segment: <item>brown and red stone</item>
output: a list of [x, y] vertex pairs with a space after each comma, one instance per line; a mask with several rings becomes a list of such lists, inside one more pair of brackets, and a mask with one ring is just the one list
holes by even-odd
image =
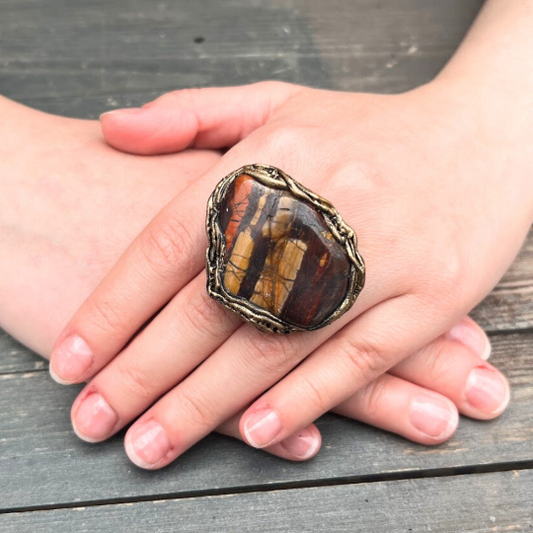
[[345, 250], [333, 237], [321, 213], [311, 205], [295, 198], [288, 191], [266, 186], [250, 176], [243, 174], [236, 178], [228, 190], [220, 210], [220, 223], [226, 242], [226, 252], [222, 277], [225, 290], [268, 311], [281, 320], [297, 327], [310, 328], [323, 322], [337, 309], [345, 297], [350, 279], [350, 263]]

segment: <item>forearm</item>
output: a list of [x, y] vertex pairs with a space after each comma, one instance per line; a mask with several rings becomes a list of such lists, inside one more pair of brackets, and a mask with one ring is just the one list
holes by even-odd
[[490, 116], [509, 123], [511, 118], [513, 127], [523, 133], [533, 134], [533, 0], [488, 0], [460, 47], [447, 65], [438, 76], [437, 80], [452, 81], [455, 86], [478, 99]]
[[509, 160], [512, 171], [501, 177], [507, 181], [516, 177], [525, 199], [529, 201], [530, 212], [533, 219], [533, 180], [530, 172], [533, 155], [533, 0], [488, 0], [456, 53], [435, 80], [435, 86], [444, 88], [446, 97], [460, 103], [459, 108], [476, 123], [472, 133], [480, 138], [481, 142], [502, 152], [502, 156]]
[[533, 97], [533, 0], [487, 0], [478, 17], [459, 48], [440, 76], [452, 76], [462, 79], [483, 82], [482, 90], [493, 91], [512, 97], [517, 97], [527, 92], [529, 103]]

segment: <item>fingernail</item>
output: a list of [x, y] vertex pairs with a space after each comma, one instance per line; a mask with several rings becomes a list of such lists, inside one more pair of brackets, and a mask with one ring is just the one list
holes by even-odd
[[126, 442], [125, 446], [127, 455], [133, 463], [142, 468], [149, 469], [157, 465], [169, 453], [171, 446], [170, 441], [163, 427], [155, 420], [151, 419], [134, 428], [130, 435], [126, 438]]
[[94, 357], [90, 348], [82, 338], [74, 334], [65, 338], [59, 346], [54, 351], [52, 355], [52, 361], [49, 369], [51, 377], [57, 382], [61, 384], [69, 384], [81, 381], [93, 363]]
[[276, 437], [281, 432], [282, 426], [279, 416], [272, 409], [261, 409], [252, 414], [247, 420], [244, 425], [244, 431], [246, 439], [251, 446], [258, 448], [262, 448], [270, 444]]
[[420, 394], [411, 401], [409, 414], [411, 422], [416, 429], [425, 434], [433, 438], [444, 438], [452, 435], [456, 428], [458, 423], [458, 414], [453, 404], [440, 397], [434, 396], [427, 394]]
[[448, 332], [448, 337], [452, 339], [460, 342], [473, 351], [477, 355], [486, 361], [490, 357], [491, 351], [491, 344], [487, 335], [472, 321], [468, 319], [463, 319]]
[[297, 433], [281, 441], [280, 443], [283, 448], [292, 455], [299, 458], [306, 459], [314, 455], [319, 446], [319, 440], [315, 433], [306, 428]]
[[92, 393], [86, 397], [78, 408], [73, 418], [73, 428], [78, 437], [88, 442], [97, 442], [109, 436], [116, 425], [118, 420], [116, 413], [99, 393]]
[[144, 111], [144, 109], [142, 108], [124, 108], [122, 109], [118, 109], [112, 110], [105, 112], [100, 115], [100, 121], [104, 116], [115, 115], [131, 115], [140, 113]]
[[504, 410], [509, 402], [510, 394], [509, 387], [504, 377], [495, 370], [485, 367], [476, 367], [470, 371], [466, 383], [465, 394], [468, 404], [473, 408], [485, 414], [498, 414]]

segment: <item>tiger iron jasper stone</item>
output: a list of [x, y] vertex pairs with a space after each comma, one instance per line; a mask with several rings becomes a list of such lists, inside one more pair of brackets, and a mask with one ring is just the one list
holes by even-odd
[[210, 243], [207, 253], [208, 291], [210, 295], [263, 330], [285, 333], [296, 330], [312, 330], [326, 325], [346, 311], [354, 302], [364, 283], [364, 265], [355, 245], [355, 235], [329, 203], [303, 187], [278, 169], [257, 165], [249, 165], [227, 177], [217, 188], [210, 199], [207, 226]]

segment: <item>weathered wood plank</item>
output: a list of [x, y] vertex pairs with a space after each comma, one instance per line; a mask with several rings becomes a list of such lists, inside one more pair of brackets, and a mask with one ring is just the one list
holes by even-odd
[[62, 533], [99, 531], [103, 533], [156, 531], [160, 533], [187, 532], [296, 532], [306, 533], [377, 532], [398, 533], [431, 531], [435, 533], [466, 532], [531, 531], [533, 527], [533, 471], [517, 471], [488, 474], [311, 488], [167, 500], [0, 515], [0, 527], [4, 533]]
[[138, 105], [159, 93], [180, 87], [241, 84], [264, 79], [274, 79], [334, 89], [391, 92], [406, 90], [431, 79], [451, 55], [480, 7], [482, 0], [451, 0], [439, 3], [422, 0], [400, 0], [384, 4], [371, 0], [334, 0], [326, 2], [310, 2], [306, 0], [277, 0], [270, 2], [247, 2], [240, 0], [205, 0], [201, 2], [159, 2], [155, 4], [139, 0], [104, 2], [93, 0], [73, 4], [67, 0], [49, 0], [44, 4], [27, 0], [4, 0], [0, 6], [0, 87], [3, 94], [47, 111], [75, 116], [95, 117], [107, 108]]
[[507, 412], [498, 420], [485, 423], [463, 419], [460, 429], [450, 442], [434, 448], [419, 446], [392, 435], [334, 415], [324, 416], [318, 423], [323, 435], [324, 446], [319, 456], [306, 464], [293, 464], [249, 448], [237, 441], [214, 435], [206, 439], [168, 468], [157, 472], [145, 472], [134, 467], [125, 457], [122, 445], [122, 434], [104, 444], [90, 445], [79, 441], [72, 432], [69, 421], [70, 405], [80, 387], [59, 387], [43, 371], [0, 376], [0, 480], [0, 509], [150, 496], [165, 494], [191, 494], [218, 489], [230, 490], [236, 487], [254, 487], [274, 484], [282, 486], [293, 483], [316, 480], [357, 479], [389, 473], [464, 467], [470, 465], [533, 461], [533, 334], [495, 334], [493, 362], [509, 376], [513, 391], [512, 402]]

